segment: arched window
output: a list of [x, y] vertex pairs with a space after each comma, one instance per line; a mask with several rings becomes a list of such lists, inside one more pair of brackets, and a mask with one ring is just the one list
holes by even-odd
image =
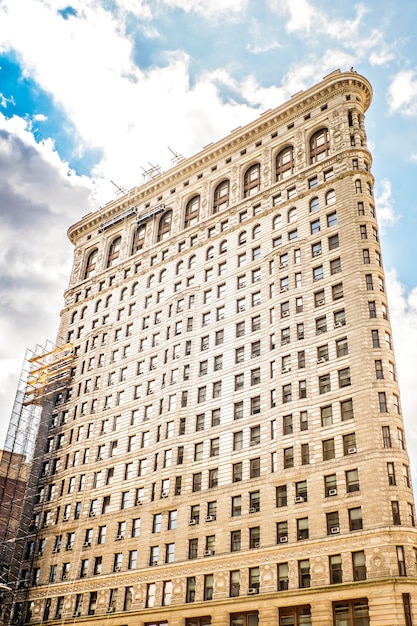
[[214, 248], [215, 247], [211, 246], [207, 249], [206, 256], [206, 260], [210, 260], [214, 258]]
[[260, 238], [261, 228], [259, 224], [258, 224], [254, 226], [252, 233], [252, 238], [255, 239]]
[[296, 221], [297, 219], [297, 213], [296, 208], [292, 207], [288, 212], [288, 223], [292, 223]]
[[238, 242], [239, 245], [246, 243], [247, 239], [247, 235], [246, 231], [242, 231], [239, 235]]
[[281, 228], [282, 224], [282, 218], [281, 214], [279, 214], [275, 216], [273, 220], [273, 230], [275, 230]]
[[127, 291], [127, 287], [125, 287], [121, 290], [120, 295], [120, 301], [124, 300], [125, 296], [126, 298]]
[[172, 216], [172, 212], [173, 211], [169, 210], [162, 215], [159, 221], [157, 241], [162, 241], [169, 237], [171, 228]]
[[105, 301], [105, 308], [107, 308], [110, 304], [112, 297], [111, 293], [110, 295], [108, 295]]
[[144, 245], [145, 234], [146, 230], [146, 224], [141, 224], [139, 225], [138, 225], [135, 231], [133, 239], [132, 246], [131, 254], [135, 254], [136, 253], [142, 249]]
[[101, 299], [100, 299], [96, 301], [94, 312], [97, 313], [99, 311], [101, 304]]
[[198, 221], [200, 205], [200, 196], [196, 195], [189, 200], [186, 206], [184, 223], [184, 227], [186, 228], [193, 225]]
[[330, 146], [328, 128], [322, 128], [313, 134], [310, 140], [310, 163], [314, 163], [318, 162], [322, 160], [329, 155]]
[[229, 201], [229, 191], [230, 185], [229, 180], [224, 180], [215, 188], [213, 202], [213, 212], [214, 214], [228, 207]]
[[183, 270], [184, 266], [184, 262], [182, 260], [178, 262], [176, 266], [176, 275], [180, 274]]
[[188, 269], [193, 269], [195, 267], [196, 261], [196, 255], [191, 255], [188, 262]]
[[139, 283], [137, 282], [135, 282], [132, 286], [131, 290], [131, 294], [132, 296], [136, 294], [138, 290], [139, 286]]
[[276, 158], [276, 181], [282, 180], [292, 175], [294, 170], [294, 153], [293, 146], [288, 146], [279, 152]]
[[71, 317], [71, 319], [70, 323], [73, 324], [75, 322], [77, 315], [77, 311], [74, 311]]
[[155, 285], [155, 276], [154, 274], [150, 274], [148, 278], [147, 288], [152, 287]]
[[245, 198], [253, 195], [259, 192], [260, 188], [260, 164], [256, 163], [247, 169], [244, 175], [244, 185], [243, 194]]
[[371, 183], [368, 180], [366, 183], [367, 193], [372, 196], [373, 194]]
[[98, 255], [98, 250], [99, 249], [95, 248], [88, 254], [84, 275], [84, 279], [89, 278], [94, 272], [96, 268], [96, 264]]
[[310, 212], [314, 212], [318, 210], [319, 210], [319, 201], [318, 197], [314, 197], [310, 202]]
[[333, 190], [329, 190], [326, 194], [325, 201], [326, 199], [326, 205], [331, 205], [335, 203], [336, 201], [336, 197], [335, 190], [331, 189]]
[[81, 311], [80, 316], [80, 320], [84, 319], [86, 312], [88, 307], [86, 306], [84, 306]]
[[224, 240], [220, 243], [219, 248], [219, 253], [221, 254], [227, 252], [227, 240]]
[[108, 256], [107, 263], [107, 267], [111, 267], [115, 265], [116, 264], [120, 254], [121, 242], [121, 236], [117, 236], [113, 241], [110, 246]]
[[162, 269], [160, 272], [159, 277], [159, 283], [161, 283], [164, 279], [166, 275], [166, 269]]

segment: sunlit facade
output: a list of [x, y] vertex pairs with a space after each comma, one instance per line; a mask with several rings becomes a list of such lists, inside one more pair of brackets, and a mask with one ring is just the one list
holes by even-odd
[[333, 72], [318, 84], [225, 138], [81, 220], [68, 231], [75, 248], [74, 265], [61, 317], [60, 342], [73, 346], [71, 381], [54, 399], [43, 420], [50, 419], [34, 504], [34, 519], [21, 570], [25, 596], [15, 607], [14, 622], [157, 626], [410, 626], [417, 623], [417, 539], [414, 508], [373, 191], [372, 158], [366, 143], [364, 116], [372, 98], [369, 82], [356, 73]]

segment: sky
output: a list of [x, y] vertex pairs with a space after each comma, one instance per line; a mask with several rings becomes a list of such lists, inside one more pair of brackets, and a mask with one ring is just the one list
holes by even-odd
[[117, 197], [116, 185], [127, 190], [141, 184], [143, 171], [156, 164], [166, 171], [172, 166], [172, 151], [187, 157], [289, 99], [294, 94], [315, 84], [334, 69], [354, 69], [370, 80], [375, 94], [366, 118], [368, 144], [372, 151], [376, 201], [404, 417], [414, 482], [417, 486], [417, 340], [417, 44], [417, 2], [413, 0], [368, 0], [356, 3], [341, 0], [129, 0], [0, 0], [0, 446], [4, 442], [25, 350], [55, 337], [72, 263], [72, 246], [66, 237], [67, 228], [85, 215]]

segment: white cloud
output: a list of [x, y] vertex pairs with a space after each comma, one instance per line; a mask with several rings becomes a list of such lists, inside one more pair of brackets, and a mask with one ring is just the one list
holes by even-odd
[[230, 19], [237, 15], [237, 16], [247, 8], [248, 0], [160, 0], [160, 3], [168, 7], [179, 8], [187, 12], [194, 12], [208, 18], [222, 16], [222, 20], [226, 16]]
[[[101, 149], [104, 155], [94, 172], [101, 193], [100, 200], [106, 202], [114, 191], [108, 181], [113, 180], [126, 187], [136, 185], [141, 172], [140, 165], [147, 167], [148, 161], [159, 164], [165, 169], [171, 165], [167, 144], [186, 155], [198, 152], [204, 145], [254, 116], [246, 106], [231, 102], [225, 106], [215, 85], [219, 73], [204, 74], [191, 87], [189, 76], [189, 57], [181, 52], [166, 54], [166, 66], [142, 71], [133, 63], [133, 41], [125, 34], [124, 15], [107, 12], [88, 1], [79, 8], [77, 17], [63, 18], [42, 1], [22, 0], [18, 10], [14, 0], [5, 0], [0, 15], [0, 45], [14, 50], [27, 74], [32, 76], [44, 90], [51, 94], [67, 115], [80, 135], [80, 153], [85, 146]], [[230, 7], [242, 7], [242, 2], [225, 3]], [[28, 26], [34, 23], [38, 24], [36, 30]], [[27, 19], [20, 19], [23, 10]]]
[[400, 113], [404, 115], [417, 115], [417, 74], [415, 70], [407, 69], [409, 70], [402, 70], [394, 76], [388, 89], [388, 95], [387, 97], [390, 110], [391, 113]]
[[354, 18], [340, 18], [339, 14], [331, 11], [327, 12], [309, 0], [270, 0], [270, 7], [279, 14], [287, 16], [286, 28], [288, 32], [321, 44], [324, 38], [330, 44], [339, 44], [344, 50], [332, 51], [336, 61], [333, 67], [350, 67], [364, 60], [368, 61], [372, 65], [384, 65], [393, 59], [392, 44], [388, 45], [385, 40], [383, 31], [375, 28], [369, 29], [365, 23], [364, 18], [368, 12], [368, 8], [363, 4], [354, 5]]
[[375, 199], [377, 210], [379, 226], [382, 232], [387, 228], [393, 225], [402, 217], [395, 212], [394, 201], [392, 194], [392, 189], [391, 182], [384, 178], [376, 187], [375, 194]]
[[7, 104], [13, 104], [14, 106], [15, 102], [13, 96], [12, 96], [8, 98], [2, 93], [0, 91], [0, 106], [4, 108], [5, 108], [9, 105]]
[[322, 7], [316, 6], [308, 0], [270, 0], [270, 5], [272, 9], [282, 14], [288, 15], [289, 18], [286, 24], [287, 31], [291, 33], [310, 34], [316, 36], [323, 34], [340, 41], [352, 39], [352, 37], [356, 37], [364, 16], [367, 12], [366, 7], [362, 4], [358, 4], [354, 6], [356, 15], [353, 19], [342, 19], [330, 13], [326, 14]]
[[417, 388], [415, 376], [417, 357], [417, 286], [408, 291], [400, 282], [395, 270], [390, 270], [386, 275], [387, 292], [389, 301], [391, 322], [393, 332], [394, 344], [400, 389], [401, 393], [403, 418], [406, 428], [409, 454], [412, 460], [412, 467], [414, 482], [417, 486], [417, 424], [415, 418], [417, 411]]
[[10, 403], [17, 385], [17, 381], [26, 348], [37, 341], [42, 342], [46, 338], [54, 339], [59, 319], [59, 311], [63, 305], [62, 294], [67, 285], [72, 259], [72, 246], [65, 235], [68, 226], [93, 208], [91, 182], [85, 178], [76, 176], [58, 156], [51, 141], [37, 143], [24, 119], [16, 116], [8, 120], [0, 113], [0, 168], [2, 172], [0, 183], [0, 195], [2, 202], [0, 222], [0, 325], [2, 332], [0, 354], [0, 446], [11, 408]]

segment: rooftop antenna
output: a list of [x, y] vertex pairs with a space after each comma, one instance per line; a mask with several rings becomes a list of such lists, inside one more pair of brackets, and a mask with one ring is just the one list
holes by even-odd
[[111, 180], [110, 182], [115, 186], [117, 190], [116, 195], [118, 196], [124, 194], [128, 193], [127, 192], [125, 188], [120, 186], [113, 181]]
[[160, 166], [158, 165], [152, 165], [149, 161], [150, 168], [146, 170], [141, 166], [142, 172], [143, 170], [142, 177], [142, 182], [146, 182], [162, 174], [162, 170]]
[[179, 153], [178, 153], [174, 151], [168, 146], [169, 151], [174, 155], [171, 161], [174, 164], [172, 165], [176, 165], [185, 159], [185, 157]]

